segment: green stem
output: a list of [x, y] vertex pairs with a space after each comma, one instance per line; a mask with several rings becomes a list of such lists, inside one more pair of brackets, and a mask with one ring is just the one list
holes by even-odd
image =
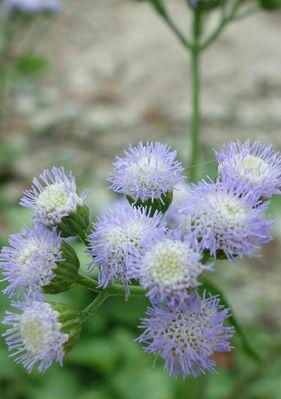
[[179, 29], [177, 26], [170, 17], [164, 5], [161, 0], [149, 0], [151, 4], [154, 9], [158, 14], [167, 24], [174, 33], [184, 47], [188, 49], [192, 49], [192, 45]]
[[[79, 280], [78, 281], [80, 285], [82, 285], [92, 291], [99, 293], [104, 293], [108, 296], [117, 295], [121, 295], [125, 296], [126, 294], [124, 287], [122, 284], [117, 284], [111, 285], [107, 287], [104, 289], [99, 287], [99, 283], [96, 280], [86, 276], [80, 274], [79, 276]], [[131, 285], [129, 285], [129, 291], [131, 296], [141, 296], [145, 295], [146, 291], [143, 287], [139, 286]]]
[[200, 47], [201, 51], [205, 50], [212, 44], [216, 41], [223, 31], [227, 24], [234, 20], [235, 20], [238, 11], [243, 3], [239, 0], [237, 0], [234, 4], [231, 10], [227, 15], [223, 14], [222, 18], [219, 24], [215, 30], [210, 35], [206, 40]]
[[96, 312], [102, 304], [109, 296], [109, 295], [104, 292], [100, 292], [91, 304], [88, 305], [85, 309], [81, 311], [81, 320], [82, 322], [86, 321], [89, 317], [96, 313]]
[[78, 283], [88, 289], [94, 292], [99, 293], [101, 292], [98, 281], [89, 277], [85, 276], [81, 274], [79, 274], [78, 279]]
[[192, 112], [191, 135], [191, 144], [190, 167], [190, 181], [195, 182], [197, 178], [197, 173], [198, 165], [200, 158], [200, 131], [201, 119], [200, 96], [201, 85], [200, 72], [200, 49], [199, 42], [201, 30], [201, 21], [200, 14], [194, 11], [193, 32], [193, 37], [194, 45], [191, 52], [191, 62], [192, 84]]
[[13, 29], [10, 27], [5, 18], [0, 16], [0, 31], [1, 37], [0, 60], [0, 130], [2, 129], [4, 122], [5, 95], [6, 85], [7, 85], [8, 71], [7, 59], [8, 59], [14, 35]]
[[85, 231], [85, 233], [80, 233], [77, 235], [78, 239], [82, 242], [80, 243], [84, 244], [87, 248], [89, 244], [88, 239], [88, 235]]
[[4, 124], [3, 122], [4, 116], [4, 101], [5, 83], [6, 79], [5, 78], [6, 72], [4, 64], [2, 57], [1, 56], [0, 63], [0, 131], [1, 131]]
[[242, 13], [236, 15], [233, 19], [235, 21], [240, 21], [251, 16], [256, 14], [262, 11], [261, 7], [258, 5], [257, 5], [255, 6], [250, 7], [243, 12], [240, 12]]

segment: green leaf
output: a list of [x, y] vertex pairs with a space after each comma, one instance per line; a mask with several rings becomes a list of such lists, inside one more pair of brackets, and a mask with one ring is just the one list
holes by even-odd
[[77, 345], [68, 355], [65, 359], [65, 363], [73, 365], [89, 367], [99, 371], [105, 373], [109, 372], [115, 369], [118, 355], [115, 348], [110, 345], [109, 340], [101, 338], [95, 337], [90, 340], [84, 340]]
[[261, 357], [250, 344], [248, 340], [233, 311], [233, 310], [225, 297], [223, 292], [215, 285], [211, 281], [206, 279], [201, 279], [202, 284], [199, 289], [201, 293], [205, 290], [210, 293], [214, 295], [218, 295], [222, 304], [227, 308], [230, 309], [230, 315], [228, 319], [230, 323], [235, 329], [238, 336], [240, 340], [241, 345], [243, 349], [253, 361], [260, 362], [262, 361]]
[[32, 377], [37, 377], [39, 384], [32, 383], [32, 380], [29, 381], [29, 386], [27, 398], [31, 399], [59, 399], [63, 398], [72, 399], [77, 399], [78, 394], [79, 390], [79, 382], [78, 377], [76, 374], [65, 368], [59, 368], [58, 366], [54, 366], [43, 375], [45, 376], [33, 374]]
[[132, 365], [123, 368], [114, 375], [111, 382], [114, 391], [121, 399], [169, 399], [174, 397], [174, 389], [175, 387], [172, 379], [164, 374], [164, 372], [156, 368], [149, 368], [149, 365], [142, 368], [137, 368]]
[[47, 69], [48, 65], [46, 59], [43, 58], [32, 54], [22, 54], [16, 61], [15, 67], [16, 71], [22, 75], [27, 76], [31, 76], [40, 74], [44, 73]]

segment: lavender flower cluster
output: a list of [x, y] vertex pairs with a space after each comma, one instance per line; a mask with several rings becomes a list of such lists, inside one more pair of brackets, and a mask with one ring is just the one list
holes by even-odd
[[[137, 340], [144, 345], [146, 351], [164, 359], [165, 370], [175, 377], [191, 375], [195, 376], [208, 370], [215, 372], [214, 352], [230, 351], [233, 328], [226, 322], [231, 312], [220, 303], [220, 299], [199, 288], [205, 271], [212, 271], [216, 260], [258, 256], [261, 245], [271, 240], [269, 229], [272, 223], [264, 217], [271, 195], [280, 194], [281, 180], [281, 156], [271, 145], [248, 141], [227, 144], [216, 154], [218, 165], [218, 178], [214, 181], [208, 179], [187, 187], [183, 174], [183, 167], [176, 159], [176, 152], [159, 143], [140, 143], [135, 147], [129, 147], [124, 156], [116, 158], [109, 180], [113, 191], [125, 195], [129, 201], [113, 206], [90, 226], [87, 207], [85, 201], [88, 191], [78, 196], [74, 177], [62, 168], [55, 168], [43, 172], [38, 179], [34, 178], [34, 186], [25, 192], [20, 204], [34, 211], [34, 226], [10, 237], [9, 246], [3, 248], [0, 257], [0, 265], [6, 285], [4, 292], [11, 297], [18, 297], [18, 302], [13, 303], [17, 311], [7, 313], [3, 324], [10, 326], [5, 334], [7, 344], [18, 362], [22, 363], [29, 372], [37, 363], [40, 371], [44, 371], [56, 360], [61, 364], [64, 356], [79, 336], [82, 322], [81, 314], [59, 303], [55, 305], [45, 301], [44, 293], [56, 293], [64, 291], [81, 282], [78, 272], [79, 262], [75, 252], [65, 239], [71, 236], [78, 236], [83, 239], [90, 257], [89, 272], [95, 270], [98, 274], [97, 290], [102, 292], [121, 282], [124, 287], [124, 293], [128, 298], [133, 288], [141, 286], [152, 304], [140, 326], [144, 331]], [[181, 189], [180, 200], [175, 200]]]
[[[24, 227], [20, 233], [11, 235], [8, 247], [3, 247], [0, 256], [0, 265], [4, 281], [7, 285], [3, 292], [10, 297], [15, 297], [19, 300], [11, 304], [21, 313], [7, 312], [3, 324], [9, 326], [4, 336], [15, 360], [24, 365], [29, 373], [36, 363], [42, 373], [56, 360], [61, 364], [67, 345], [79, 331], [80, 322], [77, 318], [77, 313], [64, 309], [60, 312], [55, 307], [44, 301], [44, 293], [54, 293], [64, 291], [72, 286], [79, 267], [79, 261], [73, 249], [63, 240], [59, 225], [63, 219], [71, 219], [71, 215], [77, 213], [84, 204], [86, 192], [79, 196], [76, 191], [75, 180], [71, 173], [66, 173], [63, 168], [54, 167], [50, 170], [45, 170], [39, 177], [34, 179], [34, 186], [29, 190], [25, 191], [20, 203], [24, 207], [31, 208], [34, 212], [32, 228]], [[62, 322], [70, 317], [72, 321], [71, 331], [64, 330]]]
[[46, 12], [50, 13], [54, 13], [58, 12], [61, 6], [61, 0], [3, 0], [3, 6], [5, 11], [9, 14], [14, 12], [18, 12], [30, 15], [33, 15]]

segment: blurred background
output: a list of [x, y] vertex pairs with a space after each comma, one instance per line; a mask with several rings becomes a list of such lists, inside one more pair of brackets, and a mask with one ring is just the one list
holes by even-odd
[[[147, 3], [130, 0], [66, 0], [60, 12], [53, 17], [41, 18], [20, 28], [8, 55], [8, 60], [20, 54], [10, 73], [3, 102], [4, 110], [0, 135], [0, 245], [6, 244], [8, 235], [21, 229], [22, 224], [30, 224], [30, 212], [17, 205], [23, 190], [31, 185], [33, 177], [52, 165], [63, 165], [76, 175], [80, 189], [92, 187], [89, 203], [93, 216], [103, 211], [114, 198], [106, 182], [114, 156], [121, 155], [127, 144], [156, 139], [179, 150], [179, 159], [188, 167], [189, 142], [190, 86], [189, 59], [173, 36]], [[237, 340], [235, 352], [218, 356], [218, 375], [176, 381], [163, 372], [159, 360], [152, 369], [153, 359], [132, 341], [138, 336], [138, 319], [144, 315], [146, 304], [143, 298], [130, 299], [126, 304], [122, 298], [109, 300], [96, 315], [86, 322], [80, 342], [66, 358], [64, 369], [54, 366], [43, 376], [36, 372], [30, 375], [8, 358], [7, 349], [1, 338], [0, 347], [0, 399], [163, 399], [281, 399], [280, 331], [281, 277], [280, 268], [281, 214], [280, 199], [274, 198], [269, 212], [275, 221], [272, 231], [274, 240], [264, 248], [261, 257], [248, 262], [220, 263], [213, 278], [224, 290], [251, 342], [266, 359], [262, 364], [256, 365], [242, 353]], [[216, 167], [212, 150], [231, 140], [248, 138], [273, 144], [281, 150], [281, 12], [262, 14], [233, 24], [203, 56], [203, 122], [202, 129], [203, 155], [200, 176], [215, 175]], [[92, 295], [76, 288], [62, 297], [78, 309], [88, 304]], [[174, 17], [184, 29], [188, 29], [184, 0], [168, 0], [168, 4]], [[82, 246], [75, 246], [86, 265], [88, 261]], [[7, 299], [1, 294], [0, 301], [1, 312], [8, 307]]]

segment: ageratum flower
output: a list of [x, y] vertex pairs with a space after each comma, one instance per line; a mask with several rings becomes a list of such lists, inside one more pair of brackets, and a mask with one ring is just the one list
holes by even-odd
[[171, 151], [169, 146], [161, 144], [157, 142], [152, 142], [144, 144], [141, 142], [135, 147], [130, 146], [125, 152], [125, 157], [121, 158], [117, 156], [113, 166], [113, 170], [109, 179], [111, 183], [110, 187], [112, 190], [130, 197], [135, 201], [139, 200], [143, 201], [161, 199], [161, 196], [166, 194], [170, 191], [183, 179], [182, 174], [183, 169], [180, 163], [176, 161], [177, 151]]
[[224, 323], [229, 315], [229, 311], [221, 306], [218, 297], [204, 295], [201, 300], [197, 293], [194, 296], [189, 298], [181, 307], [173, 308], [167, 308], [156, 305], [148, 310], [148, 317], [142, 320], [141, 328], [145, 329], [144, 333], [136, 341], [146, 344], [145, 351], [162, 357], [165, 362], [165, 370], [176, 378], [180, 373], [184, 378], [188, 375], [196, 376], [201, 373], [204, 374], [206, 369], [215, 373], [215, 362], [212, 357], [215, 352], [226, 352], [233, 349], [227, 340], [232, 339], [233, 331], [232, 327], [224, 326]]
[[18, 11], [30, 14], [35, 14], [43, 12], [57, 12], [60, 8], [60, 0], [4, 0], [4, 7], [9, 11]]
[[23, 294], [32, 295], [36, 295], [40, 294], [40, 288], [49, 284], [54, 277], [54, 272], [59, 262], [63, 262], [63, 255], [62, 251], [61, 238], [54, 227], [51, 231], [42, 225], [35, 225], [32, 229], [24, 228], [21, 233], [11, 235], [9, 242], [10, 246], [2, 249], [0, 256], [0, 266], [3, 270], [4, 281], [6, 281], [10, 284], [3, 291], [10, 296]]
[[258, 192], [261, 197], [268, 198], [273, 194], [281, 194], [281, 157], [279, 152], [275, 150], [271, 144], [267, 145], [263, 145], [258, 141], [254, 142], [247, 140], [244, 144], [239, 141], [224, 145], [220, 151], [215, 153], [219, 164], [219, 173], [234, 180], [240, 180]]
[[60, 313], [53, 308], [50, 304], [38, 301], [33, 301], [29, 303], [12, 303], [16, 308], [22, 312], [18, 313], [6, 312], [6, 316], [2, 324], [10, 326], [8, 330], [2, 335], [6, 337], [6, 342], [16, 362], [22, 364], [30, 373], [37, 363], [39, 371], [44, 372], [54, 361], [58, 361], [62, 365], [64, 354], [64, 346], [69, 339], [69, 334], [62, 331], [63, 324], [59, 321]]
[[200, 262], [202, 257], [197, 244], [187, 240], [183, 241], [175, 237], [164, 237], [157, 241], [149, 242], [142, 253], [134, 259], [130, 268], [129, 276], [133, 278], [138, 278], [142, 286], [148, 289], [148, 297], [152, 300], [168, 301], [172, 306], [176, 306], [190, 296], [193, 289], [199, 285], [198, 278], [206, 267], [210, 270], [210, 265], [204, 265]]
[[24, 192], [24, 195], [20, 202], [22, 206], [33, 209], [35, 212], [35, 221], [46, 225], [51, 226], [58, 224], [63, 218], [75, 213], [78, 207], [83, 205], [89, 190], [85, 190], [80, 197], [76, 191], [76, 182], [71, 172], [67, 173], [61, 168], [54, 167], [50, 170], [44, 170], [39, 179], [34, 178], [33, 182], [34, 184], [32, 188]]
[[185, 219], [183, 223], [188, 233], [194, 234], [198, 240], [202, 249], [208, 250], [215, 258], [220, 250], [230, 259], [236, 256], [242, 257], [243, 255], [254, 256], [262, 243], [270, 242], [269, 228], [272, 222], [265, 220], [262, 215], [267, 206], [267, 203], [258, 201], [257, 193], [242, 183], [236, 183], [228, 179], [224, 179], [215, 183], [203, 181], [193, 188], [193, 192], [179, 208], [179, 212], [183, 215]]
[[128, 266], [132, 257], [137, 256], [146, 241], [152, 241], [164, 234], [165, 228], [165, 224], [163, 223], [159, 214], [155, 213], [153, 217], [148, 217], [144, 209], [137, 209], [127, 205], [121, 206], [111, 209], [93, 225], [93, 230], [89, 237], [89, 252], [93, 259], [93, 264], [98, 266], [99, 270], [99, 280], [100, 286], [105, 287], [116, 280], [121, 280], [127, 288], [128, 281]]

